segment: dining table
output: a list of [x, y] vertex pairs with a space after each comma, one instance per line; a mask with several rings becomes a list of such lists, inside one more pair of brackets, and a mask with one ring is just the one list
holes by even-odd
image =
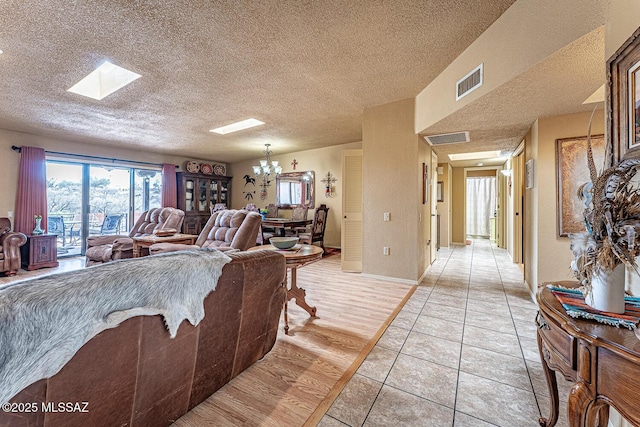
[[312, 223], [312, 220], [308, 219], [302, 220], [294, 220], [290, 218], [262, 218], [262, 227], [271, 227], [277, 230], [279, 236], [285, 236], [285, 231], [287, 228], [304, 227]]

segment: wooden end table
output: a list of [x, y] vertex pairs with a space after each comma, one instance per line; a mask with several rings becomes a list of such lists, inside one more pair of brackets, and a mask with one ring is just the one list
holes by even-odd
[[20, 247], [22, 268], [29, 271], [42, 268], [53, 267], [58, 267], [57, 254], [57, 234], [38, 234], [40, 235], [27, 234], [27, 243]]
[[141, 256], [140, 248], [144, 247], [148, 247], [147, 248], [156, 243], [165, 243], [188, 244], [193, 245], [198, 237], [197, 235], [185, 234], [178, 233], [171, 236], [159, 236], [153, 235], [134, 237], [132, 238], [133, 242], [133, 257], [137, 258]]
[[[640, 426], [640, 413], [637, 402], [640, 398], [640, 340], [633, 331], [622, 327], [618, 328], [590, 320], [571, 318], [551, 291], [544, 284], [539, 287], [537, 295], [539, 311], [536, 321], [538, 346], [551, 400], [549, 416], [539, 419], [539, 425], [546, 427], [552, 427], [557, 423], [559, 400], [555, 371], [561, 372], [567, 380], [574, 382], [568, 400], [568, 422], [571, 427], [604, 426], [608, 425], [609, 405], [614, 406], [618, 412], [634, 426]], [[577, 287], [577, 282], [559, 282], [553, 284], [567, 287]]]
[[[290, 285], [287, 291], [287, 297], [284, 308], [285, 334], [288, 334], [289, 327], [288, 324], [288, 301], [295, 299], [296, 304], [309, 313], [311, 317], [316, 317], [316, 307], [309, 306], [306, 301], [306, 290], [297, 286], [297, 268], [315, 261], [321, 259], [323, 253], [323, 249], [317, 246], [304, 244], [296, 244], [292, 250], [280, 250], [272, 245], [268, 245], [256, 246], [248, 249], [249, 251], [254, 250], [265, 250], [274, 251], [283, 255], [285, 259], [287, 269], [291, 270], [290, 281]], [[285, 276], [285, 283], [287, 283], [287, 276]]]

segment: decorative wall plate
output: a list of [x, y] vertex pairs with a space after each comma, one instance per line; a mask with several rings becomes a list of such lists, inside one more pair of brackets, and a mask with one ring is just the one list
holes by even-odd
[[200, 168], [200, 165], [195, 161], [189, 161], [186, 166], [186, 170], [191, 173], [195, 173], [199, 172]]
[[201, 163], [200, 165], [200, 169], [203, 174], [210, 175], [213, 173], [213, 168], [211, 164], [205, 163]]
[[213, 169], [213, 173], [216, 175], [221, 176], [225, 176], [226, 174], [226, 168], [224, 165], [218, 164], [214, 164]]

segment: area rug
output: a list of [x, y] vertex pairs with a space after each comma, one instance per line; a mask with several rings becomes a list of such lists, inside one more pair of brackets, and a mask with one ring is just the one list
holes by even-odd
[[340, 255], [341, 251], [341, 249], [339, 248], [335, 248], [325, 247], [324, 253], [323, 254], [323, 258], [325, 258], [334, 255]]
[[306, 289], [306, 301], [317, 308], [317, 318], [312, 318], [293, 301], [289, 302], [289, 317], [290, 335], [284, 335], [282, 325], [274, 348], [263, 359], [246, 370], [202, 403], [174, 423], [175, 427], [198, 427], [204, 425], [284, 426], [316, 425], [365, 358], [394, 317], [415, 290], [415, 286], [394, 282], [364, 278], [358, 274], [341, 272], [339, 257], [332, 256], [297, 269], [298, 286]]

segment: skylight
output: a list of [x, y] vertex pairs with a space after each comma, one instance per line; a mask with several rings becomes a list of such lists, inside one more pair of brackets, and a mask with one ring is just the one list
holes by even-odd
[[231, 124], [214, 129], [212, 129], [209, 131], [215, 133], [223, 135], [250, 128], [253, 127], [265, 124], [265, 123], [259, 120], [252, 118], [248, 119]]
[[87, 76], [71, 87], [68, 91], [74, 93], [95, 99], [99, 101], [142, 76], [106, 61]]
[[482, 159], [500, 157], [500, 151], [486, 151], [482, 152], [463, 153], [453, 154], [448, 155], [451, 161], [468, 160]]

